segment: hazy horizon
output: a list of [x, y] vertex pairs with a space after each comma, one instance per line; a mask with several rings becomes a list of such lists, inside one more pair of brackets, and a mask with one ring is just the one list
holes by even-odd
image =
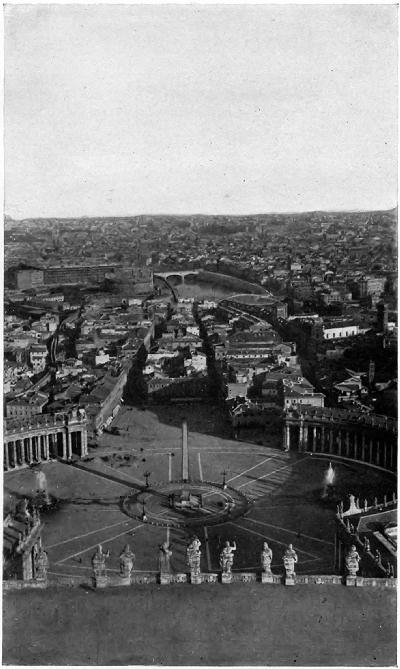
[[150, 216], [249, 216], [294, 213], [391, 210], [397, 206], [397, 7], [393, 5], [5, 5], [5, 210], [12, 219]]
[[251, 212], [239, 214], [188, 212], [179, 214], [162, 212], [158, 213], [147, 212], [119, 214], [117, 215], [112, 214], [104, 215], [100, 214], [94, 215], [80, 215], [68, 216], [70, 215], [58, 216], [49, 214], [45, 216], [28, 216], [21, 218], [15, 218], [5, 212], [4, 217], [15, 221], [38, 219], [46, 220], [49, 219], [79, 219], [102, 218], [134, 218], [143, 216], [146, 217], [174, 217], [178, 218], [193, 217], [228, 217], [233, 218], [238, 217], [250, 217], [273, 216], [277, 215], [282, 216], [291, 216], [316, 213], [329, 214], [337, 214], [344, 213], [354, 214], [382, 212], [390, 213], [398, 209], [397, 203], [395, 206], [376, 209], [324, 209], [289, 211], [277, 211]]

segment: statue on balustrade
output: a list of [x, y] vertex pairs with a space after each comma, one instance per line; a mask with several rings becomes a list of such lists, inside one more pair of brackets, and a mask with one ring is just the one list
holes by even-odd
[[49, 564], [48, 555], [44, 550], [41, 543], [40, 543], [38, 551], [35, 557], [35, 573], [36, 579], [41, 580], [46, 580], [47, 576], [47, 572]]
[[108, 558], [110, 554], [108, 550], [107, 553], [104, 553], [103, 548], [101, 544], [99, 544], [97, 549], [95, 553], [92, 558], [92, 565], [94, 573], [96, 577], [106, 576], [106, 558]]
[[222, 571], [225, 574], [231, 574], [232, 567], [234, 559], [234, 555], [233, 554], [237, 547], [234, 541], [231, 546], [230, 541], [226, 541], [223, 549], [220, 555], [220, 559], [219, 560]]
[[295, 566], [298, 562], [298, 558], [297, 554], [293, 548], [293, 544], [289, 544], [289, 545], [285, 552], [283, 556], [283, 562], [287, 577], [291, 577], [295, 576]]
[[134, 567], [135, 558], [135, 554], [130, 550], [129, 544], [126, 544], [123, 550], [120, 555], [120, 572], [121, 576], [125, 577], [129, 577]]
[[360, 556], [357, 550], [355, 545], [352, 545], [347, 553], [345, 557], [345, 562], [346, 568], [350, 576], [356, 576], [359, 569]]
[[187, 564], [189, 565], [191, 573], [196, 576], [200, 574], [200, 569], [201, 553], [200, 549], [201, 543], [196, 535], [188, 546], [186, 552]]
[[172, 554], [172, 551], [170, 550], [170, 546], [167, 541], [163, 543], [163, 544], [159, 546], [159, 570], [161, 574], [171, 574], [171, 567], [170, 562]]
[[271, 548], [269, 547], [267, 542], [264, 542], [263, 547], [263, 549], [261, 555], [261, 559], [262, 569], [264, 573], [271, 574], [271, 567], [273, 556], [273, 554]]
[[17, 505], [17, 509], [16, 516], [17, 520], [21, 520], [23, 522], [29, 521], [33, 518], [29, 510], [28, 505], [29, 504], [27, 498], [23, 498]]

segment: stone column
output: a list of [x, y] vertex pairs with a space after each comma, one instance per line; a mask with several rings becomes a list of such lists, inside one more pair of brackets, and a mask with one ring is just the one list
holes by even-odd
[[44, 436], [44, 456], [46, 460], [49, 460], [49, 436], [47, 432]]
[[41, 446], [40, 441], [40, 435], [35, 437], [36, 451], [36, 456], [35, 458], [37, 462], [40, 462], [41, 460], [41, 454], [40, 450]]
[[394, 447], [392, 442], [389, 443], [390, 453], [390, 468], [392, 471], [393, 467], [393, 459]]
[[299, 430], [299, 439], [298, 448], [299, 452], [302, 452], [304, 449], [304, 424], [303, 420], [300, 421]]
[[309, 427], [308, 423], [305, 423], [303, 427], [303, 452], [307, 451], [308, 449], [309, 431]]
[[376, 447], [376, 460], [375, 464], [378, 466], [380, 466], [381, 460], [381, 451], [380, 453], [381, 443], [379, 442], [377, 442]]
[[38, 435], [36, 439], [37, 439], [37, 458], [39, 462], [42, 460], [42, 435]]
[[346, 457], [349, 457], [350, 453], [350, 436], [349, 431], [346, 430], [345, 435], [345, 453]]
[[57, 453], [57, 445], [56, 436], [54, 432], [50, 432], [49, 437], [49, 456], [52, 458], [56, 457]]
[[316, 450], [316, 443], [317, 429], [315, 425], [313, 426], [312, 441], [312, 452], [314, 453]]
[[334, 437], [333, 430], [332, 427], [329, 431], [329, 453], [333, 454], [333, 439]]
[[13, 452], [13, 456], [14, 466], [15, 468], [18, 464], [17, 459], [17, 455], [16, 442], [14, 441], [12, 441], [11, 444]]
[[362, 432], [361, 452], [361, 460], [364, 461], [365, 461], [365, 455], [366, 443], [365, 432]]
[[81, 431], [81, 457], [85, 457], [88, 453], [87, 440], [87, 432], [85, 429]]
[[32, 463], [35, 459], [36, 461], [36, 450], [35, 437], [29, 437], [29, 447], [28, 445], [29, 451], [29, 455], [32, 459], [31, 461]]
[[325, 427], [323, 424], [321, 427], [321, 449], [320, 447], [321, 452], [325, 452]]
[[285, 451], [289, 451], [290, 449], [290, 425], [286, 424], [285, 426], [284, 435], [284, 449]]
[[7, 471], [9, 468], [9, 461], [8, 446], [8, 442], [5, 442], [4, 445], [4, 469]]
[[353, 433], [354, 441], [354, 459], [358, 460], [358, 433], [356, 432]]
[[282, 433], [282, 449], [283, 451], [286, 450], [286, 431], [287, 425], [288, 424], [284, 423]]
[[62, 455], [62, 459], [65, 460], [67, 459], [67, 447], [66, 434], [63, 430], [62, 435], [62, 450], [63, 448]]
[[16, 446], [16, 450], [18, 463], [20, 466], [24, 463], [24, 456], [23, 452], [22, 443], [20, 439], [17, 439], [15, 442]]
[[68, 436], [67, 451], [67, 457], [69, 460], [72, 456], [72, 434], [69, 430], [68, 432]]
[[337, 435], [338, 451], [338, 455], [341, 456], [342, 454], [342, 438], [341, 431], [339, 428]]
[[28, 452], [29, 464], [32, 464], [33, 460], [33, 451], [32, 438], [30, 435], [28, 438]]
[[388, 447], [387, 442], [383, 442], [382, 446], [383, 448], [383, 467], [386, 468], [387, 464], [387, 451]]
[[369, 463], [372, 464], [373, 452], [373, 440], [374, 439], [370, 438], [369, 443]]
[[30, 464], [30, 460], [29, 443], [26, 439], [27, 438], [23, 438], [22, 441], [22, 447], [23, 451], [24, 459], [27, 464]]

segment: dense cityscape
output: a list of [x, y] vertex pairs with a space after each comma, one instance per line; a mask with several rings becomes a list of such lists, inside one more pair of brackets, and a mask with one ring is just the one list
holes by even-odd
[[[268, 394], [267, 388], [290, 373], [305, 379], [294, 392], [309, 394], [309, 404], [396, 415], [397, 285], [395, 239], [396, 212], [371, 212], [355, 214], [322, 214], [229, 218], [216, 217], [162, 218], [143, 216], [129, 219], [5, 221], [5, 347], [4, 384], [6, 415], [9, 419], [25, 419], [37, 414], [69, 411], [76, 403], [87, 411], [91, 440], [110, 423], [120, 404], [129, 370], [133, 369], [126, 394], [134, 400], [166, 399], [209, 393], [208, 349], [216, 360], [220, 396], [231, 411], [236, 402], [247, 413]], [[146, 361], [140, 354], [147, 345]]]

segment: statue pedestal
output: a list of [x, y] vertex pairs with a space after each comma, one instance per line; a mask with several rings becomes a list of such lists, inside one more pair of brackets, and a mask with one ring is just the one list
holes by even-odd
[[357, 577], [352, 575], [347, 575], [346, 578], [345, 582], [346, 586], [355, 586], [356, 584]]
[[291, 574], [287, 575], [286, 574], [284, 582], [286, 586], [291, 586], [295, 585], [295, 575]]
[[170, 584], [172, 580], [171, 574], [162, 574], [161, 572], [160, 577], [160, 584]]
[[221, 577], [221, 582], [224, 584], [228, 584], [232, 583], [232, 573], [226, 573], [222, 572]]
[[107, 586], [107, 582], [108, 580], [106, 575], [101, 575], [103, 576], [96, 576], [94, 580], [95, 580], [95, 587], [98, 588], [103, 588]]
[[131, 584], [131, 579], [130, 575], [126, 576], [120, 575], [119, 580], [119, 584], [122, 586], [127, 586]]
[[261, 575], [261, 582], [264, 583], [272, 583], [274, 582], [273, 575], [271, 572], [262, 572]]
[[202, 582], [202, 578], [201, 574], [197, 574], [191, 573], [190, 576], [190, 583], [193, 584], [201, 584]]

